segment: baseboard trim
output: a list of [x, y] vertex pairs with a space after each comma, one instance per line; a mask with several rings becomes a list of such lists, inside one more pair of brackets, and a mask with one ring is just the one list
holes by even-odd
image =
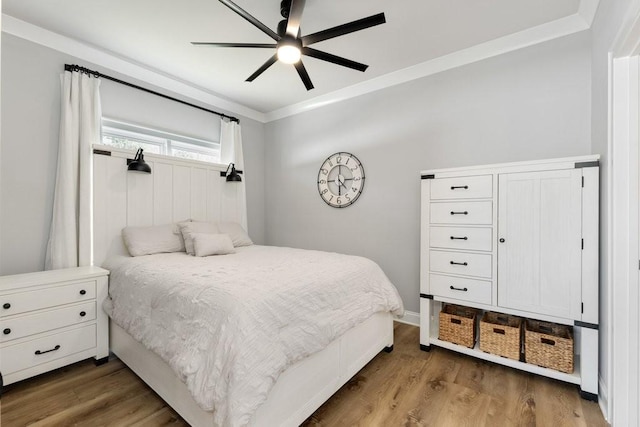
[[416, 312], [408, 311], [406, 309], [404, 316], [401, 318], [395, 319], [395, 321], [415, 326], [419, 326], [420, 324], [420, 314]]
[[608, 397], [608, 386], [604, 383], [603, 379], [600, 375], [598, 381], [599, 388], [598, 397], [598, 403], [600, 407], [602, 413], [606, 421], [611, 425], [611, 422], [608, 411], [609, 406]]

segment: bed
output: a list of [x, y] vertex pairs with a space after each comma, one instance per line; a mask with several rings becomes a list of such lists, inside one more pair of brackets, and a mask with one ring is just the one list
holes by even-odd
[[[148, 156], [154, 175], [126, 174], [123, 160], [127, 153], [114, 150], [107, 156], [101, 155], [94, 155], [94, 232], [93, 251], [94, 263], [110, 270], [110, 299], [103, 305], [110, 316], [110, 349], [188, 422], [195, 426], [295, 426], [301, 423], [378, 353], [393, 346], [393, 316], [402, 314], [402, 303], [395, 289], [375, 263], [364, 258], [324, 252], [253, 245], [237, 248], [234, 254], [198, 258], [181, 252], [129, 257], [119, 233], [125, 227], [151, 225], [183, 218], [199, 218], [203, 221], [233, 220], [236, 216], [233, 206], [235, 189], [219, 178], [220, 168], [195, 162]], [[252, 344], [232, 349], [232, 340]], [[259, 379], [241, 380], [248, 374], [258, 374]], [[229, 352], [234, 356], [225, 359], [219, 356]], [[210, 376], [202, 371], [212, 371], [219, 376]]]

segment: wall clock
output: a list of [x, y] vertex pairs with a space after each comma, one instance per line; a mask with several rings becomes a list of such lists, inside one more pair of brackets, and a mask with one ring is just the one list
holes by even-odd
[[328, 157], [321, 166], [319, 171], [317, 184], [320, 195], [325, 202], [330, 206], [338, 208], [343, 208], [349, 206], [355, 202], [362, 192], [364, 186], [365, 174], [363, 166], [356, 156], [350, 153], [344, 152], [338, 152]]

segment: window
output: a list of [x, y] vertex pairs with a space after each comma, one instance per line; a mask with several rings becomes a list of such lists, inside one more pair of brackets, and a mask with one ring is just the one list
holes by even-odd
[[220, 163], [220, 146], [219, 142], [203, 140], [161, 131], [108, 119], [102, 119], [102, 144], [124, 149], [135, 150], [142, 148], [145, 152], [214, 163]]

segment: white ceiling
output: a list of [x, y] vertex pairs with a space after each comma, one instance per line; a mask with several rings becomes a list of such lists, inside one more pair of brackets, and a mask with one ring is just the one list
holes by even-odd
[[[369, 69], [363, 73], [311, 58], [302, 58], [315, 87], [312, 91], [306, 91], [293, 66], [277, 63], [252, 83], [243, 81], [273, 54], [272, 50], [196, 47], [190, 41], [243, 42], [270, 43], [271, 39], [216, 0], [2, 0], [4, 14], [108, 52], [259, 112], [268, 113], [320, 99], [374, 79], [480, 45], [575, 17], [588, 8], [595, 12], [598, 0], [415, 0], [393, 1], [371, 0], [307, 0], [301, 27], [303, 35], [338, 25], [381, 12], [385, 12], [387, 23], [382, 25], [316, 44], [315, 48], [371, 65]], [[245, 10], [274, 30], [279, 20], [279, 0], [234, 0]], [[586, 16], [585, 29], [592, 23]], [[559, 29], [557, 36], [568, 33]]]

